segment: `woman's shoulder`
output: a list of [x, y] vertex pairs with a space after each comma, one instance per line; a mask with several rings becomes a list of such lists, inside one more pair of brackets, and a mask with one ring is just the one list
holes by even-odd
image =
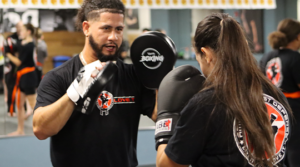
[[190, 100], [199, 101], [211, 101], [213, 100], [213, 96], [214, 90], [212, 89], [205, 89], [207, 90], [203, 90], [194, 95], [192, 99]]
[[190, 99], [188, 104], [189, 108], [197, 108], [197, 110], [201, 108], [206, 108], [204, 107], [212, 106], [216, 105], [216, 101], [214, 100], [213, 99], [213, 95], [214, 91], [211, 89], [207, 89], [209, 90], [203, 90], [194, 95], [191, 99]]

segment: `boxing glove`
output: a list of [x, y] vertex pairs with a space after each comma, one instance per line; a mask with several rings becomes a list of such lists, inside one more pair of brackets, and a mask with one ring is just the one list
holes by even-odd
[[13, 38], [9, 37], [4, 41], [4, 50], [6, 53], [10, 53], [14, 55], [15, 53], [15, 51], [16, 53], [18, 49], [17, 44], [17, 40]]
[[199, 70], [192, 66], [188, 65], [185, 65], [178, 67], [173, 70], [166, 75], [162, 81], [159, 87], [157, 104], [158, 108], [157, 119], [155, 132], [156, 150], [160, 144], [167, 144], [173, 133], [176, 124], [180, 117], [180, 113], [187, 103], [192, 97], [194, 95], [201, 90], [201, 88], [205, 79]]
[[[82, 67], [78, 73], [78, 75], [72, 83], [67, 90], [67, 94], [71, 100], [75, 103], [75, 110], [78, 110], [85, 114], [89, 114], [94, 108], [96, 104], [97, 99], [102, 91], [110, 80], [112, 79], [114, 75], [117, 71], [117, 67], [114, 63], [110, 62], [107, 62], [103, 69], [99, 71], [96, 67], [100, 67], [101, 65], [100, 61], [98, 60], [83, 67]], [[91, 77], [92, 74], [97, 76], [95, 78]]]

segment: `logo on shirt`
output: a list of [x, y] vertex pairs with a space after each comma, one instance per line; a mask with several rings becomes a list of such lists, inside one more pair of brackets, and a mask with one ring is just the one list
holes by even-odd
[[[286, 143], [288, 139], [289, 131], [289, 121], [288, 114], [285, 108], [284, 108], [282, 104], [277, 101], [272, 97], [264, 94], [263, 96], [268, 112], [270, 120], [274, 135], [274, 143], [276, 148], [275, 155], [272, 157], [275, 165], [283, 159], [285, 155], [286, 147]], [[255, 160], [253, 154], [253, 149], [249, 149], [247, 134], [242, 126], [236, 119], [233, 126], [235, 142], [239, 150], [242, 154], [248, 161], [248, 163], [252, 166], [257, 166], [257, 164], [255, 164]]]
[[156, 69], [161, 66], [161, 65], [164, 60], [164, 56], [159, 53], [156, 49], [150, 48], [145, 49], [142, 53], [142, 54], [140, 62], [142, 62], [145, 67], [152, 70], [155, 69]]
[[171, 131], [172, 125], [172, 118], [168, 119], [163, 119], [156, 122], [156, 124], [155, 135], [161, 132], [167, 132]]
[[96, 104], [99, 110], [100, 110], [100, 114], [101, 116], [105, 116], [109, 115], [109, 110], [116, 104], [126, 104], [135, 103], [135, 97], [133, 96], [115, 97], [113, 97], [112, 93], [111, 93], [107, 91], [102, 91], [100, 95], [97, 100], [97, 102]]
[[267, 76], [275, 86], [280, 87], [282, 83], [283, 77], [281, 70], [282, 70], [281, 59], [277, 57], [272, 59], [267, 63], [266, 68], [266, 74]]

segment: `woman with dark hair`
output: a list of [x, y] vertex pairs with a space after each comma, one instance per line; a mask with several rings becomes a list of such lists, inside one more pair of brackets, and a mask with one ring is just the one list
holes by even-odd
[[[191, 165], [195, 167], [235, 167], [266, 166], [270, 167], [277, 166], [283, 166], [286, 153], [286, 147], [289, 134], [289, 122], [290, 120], [288, 115], [290, 108], [281, 92], [262, 74], [247, 44], [246, 38], [240, 25], [231, 17], [226, 14], [219, 13], [210, 15], [205, 18], [198, 24], [194, 38], [194, 44], [197, 60], [206, 79], [200, 92], [193, 96], [185, 107], [179, 114], [181, 115], [172, 133], [172, 137], [164, 143], [159, 142], [163, 140], [157, 140], [157, 166], [162, 167], [187, 167]], [[158, 96], [158, 109], [160, 104], [160, 99]], [[160, 111], [158, 110], [158, 121]]]
[[[24, 106], [26, 98], [29, 103], [31, 108], [34, 108], [35, 104], [36, 95], [37, 77], [35, 70], [34, 55], [34, 50], [35, 46], [33, 42], [34, 27], [30, 24], [25, 24], [22, 28], [20, 33], [20, 37], [22, 40], [20, 48], [18, 51], [19, 53], [19, 57], [16, 57], [8, 53], [7, 56], [11, 61], [13, 63], [18, 67], [17, 71], [16, 82], [15, 86], [13, 90], [13, 95], [17, 95], [17, 98], [12, 97], [12, 105], [16, 101], [18, 112], [18, 126], [17, 131], [13, 132], [7, 135], [24, 135], [24, 120], [28, 118], [32, 113], [32, 109], [31, 112], [25, 115], [25, 111]], [[7, 106], [12, 108], [14, 106]]]
[[295, 120], [297, 120], [292, 124], [291, 139], [289, 140], [288, 155], [288, 161], [290, 166], [300, 166], [300, 160], [298, 157], [300, 153], [300, 146], [299, 142], [300, 138], [300, 123], [299, 125], [300, 117], [300, 55], [298, 51], [300, 47], [300, 22], [296, 20], [290, 19], [283, 19], [279, 24], [276, 31], [271, 33], [268, 38], [269, 43], [274, 50], [269, 53], [262, 58], [260, 62], [260, 66], [263, 72], [271, 81], [274, 85], [281, 89], [283, 93], [286, 97], [290, 106], [291, 106]]

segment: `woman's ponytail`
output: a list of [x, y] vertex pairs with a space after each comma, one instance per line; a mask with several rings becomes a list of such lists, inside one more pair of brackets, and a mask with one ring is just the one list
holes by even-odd
[[288, 43], [288, 40], [285, 34], [279, 31], [275, 31], [271, 33], [270, 33], [268, 37], [269, 45], [274, 49], [278, 49], [282, 47], [286, 47]]

